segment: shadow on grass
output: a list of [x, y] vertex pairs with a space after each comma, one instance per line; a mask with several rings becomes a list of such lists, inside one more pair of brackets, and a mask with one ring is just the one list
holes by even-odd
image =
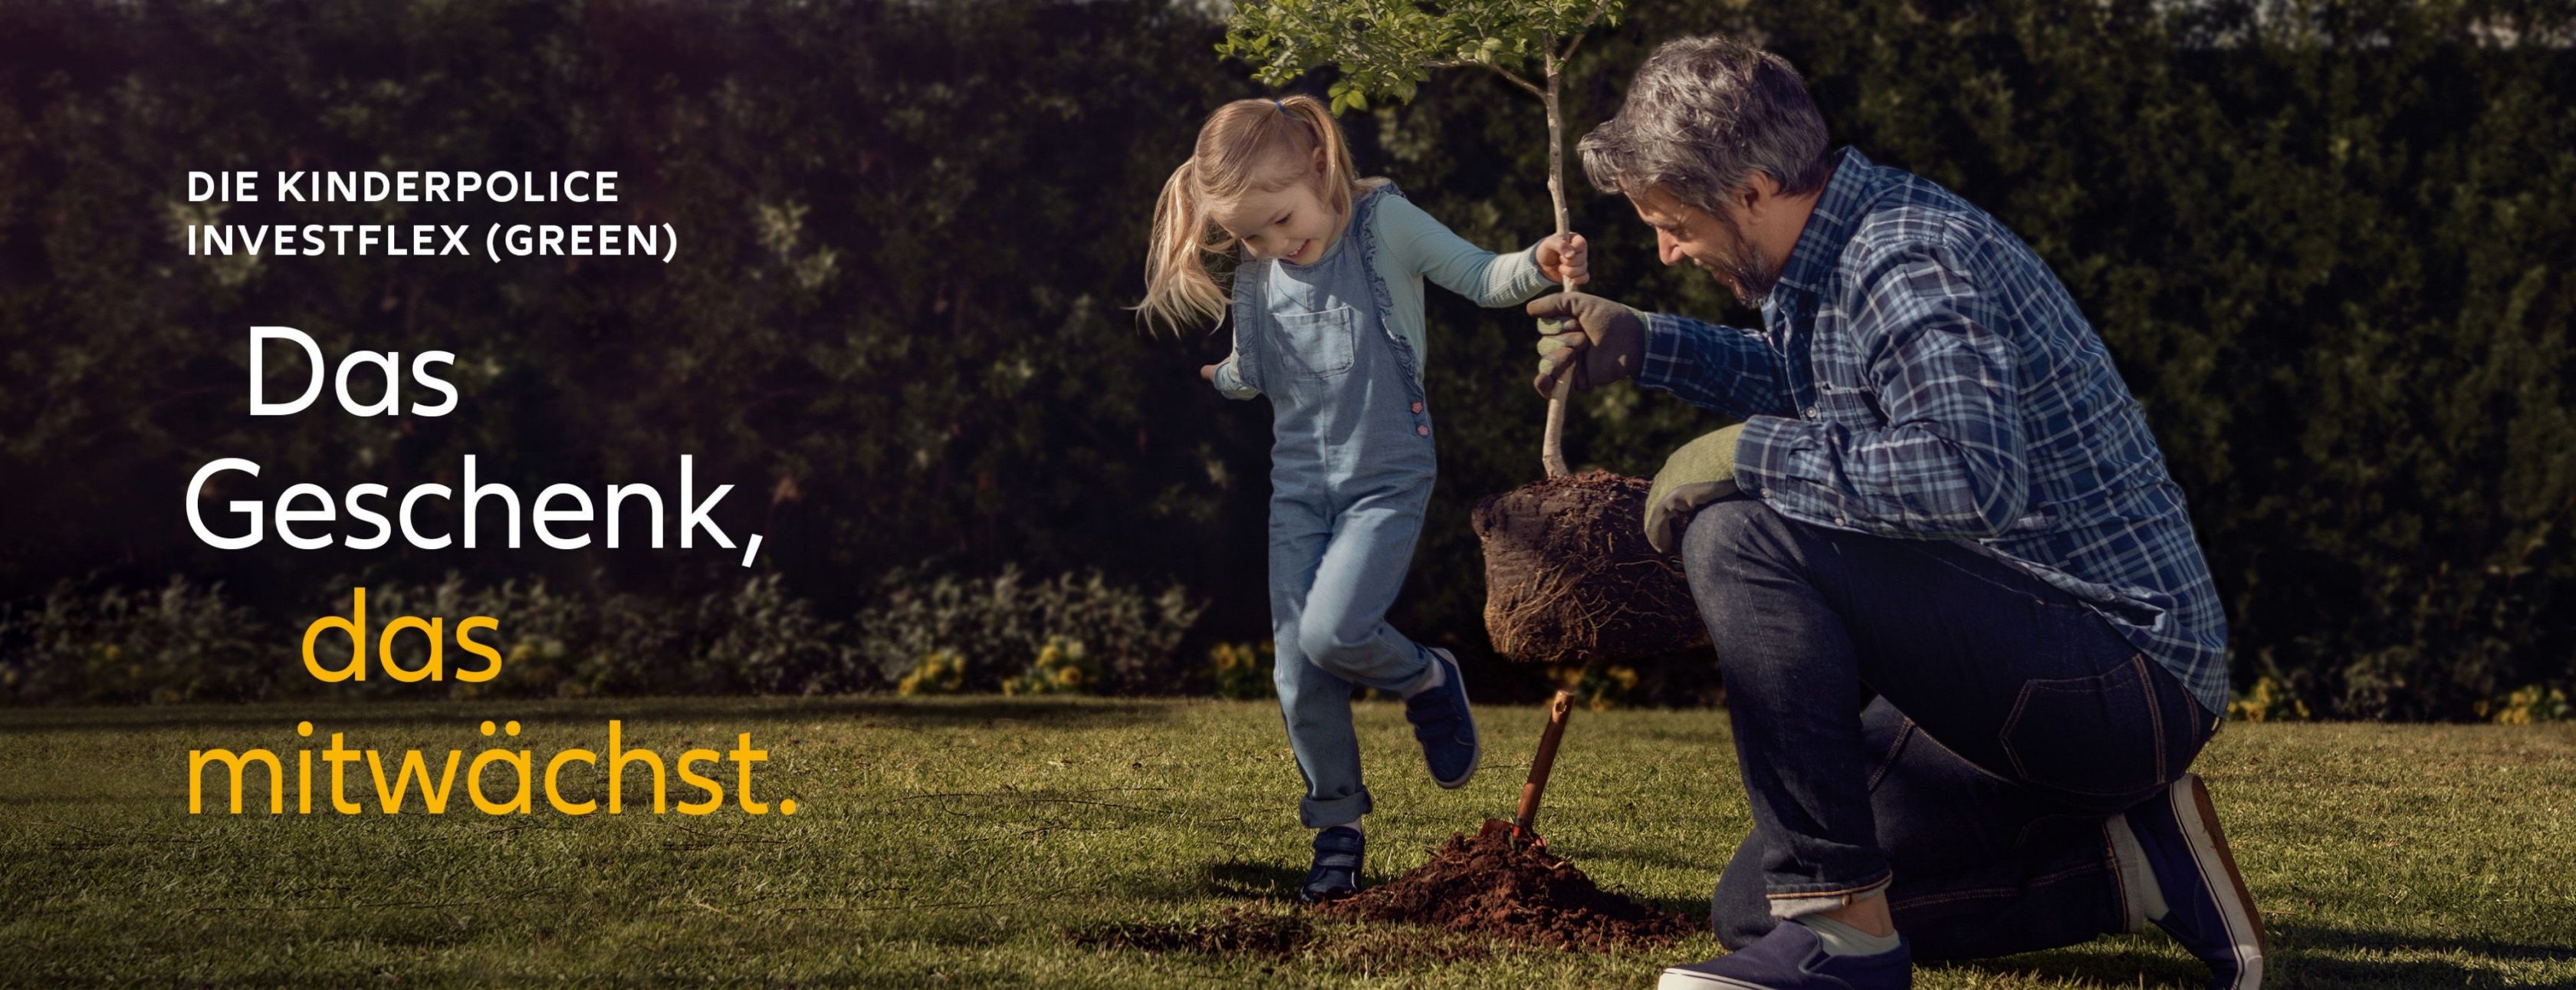
[[2201, 964], [2156, 953], [2143, 948], [2127, 948], [2110, 951], [2076, 952], [2062, 949], [2019, 954], [2006, 957], [1930, 964], [1926, 966], [1980, 973], [1995, 977], [2036, 975], [2090, 986], [2168, 990], [2197, 990], [2208, 985], [2208, 972]]
[[[2460, 956], [2489, 959], [2501, 963], [2539, 963], [2576, 961], [2576, 946], [2531, 945], [2475, 935], [2452, 937], [2355, 930], [2293, 923], [2269, 925], [2273, 971], [2281, 974], [2284, 986], [2365, 987], [2480, 987], [2508, 985], [2493, 968], [2475, 969], [2443, 959], [2368, 960], [2336, 957], [2348, 953]], [[2520, 986], [2576, 987], [2576, 981], [2560, 980], [2546, 983], [2515, 983]]]
[[[2508, 985], [2500, 967], [2475, 967], [2440, 958], [2374, 959], [2338, 958], [2348, 953], [2391, 954], [2483, 958], [2501, 964], [2565, 961], [2576, 957], [2576, 947], [2529, 945], [2482, 937], [2432, 937], [2291, 923], [2270, 925], [2265, 985], [2286, 988], [2326, 987], [2339, 988], [2500, 987]], [[2207, 971], [2201, 964], [2147, 948], [2162, 935], [2147, 935], [2138, 946], [2103, 952], [2052, 950], [1988, 960], [1959, 961], [1942, 965], [1996, 976], [2033, 974], [2105, 987], [2197, 988], [2206, 985]], [[2561, 981], [2543, 984], [2515, 983], [2511, 985], [2569, 987], [2576, 983]]]
[[1711, 927], [1711, 901], [1707, 898], [1653, 898], [1630, 895], [1632, 900], [1654, 909], [1692, 919], [1704, 929]]
[[2285, 945], [2298, 949], [2311, 947], [2388, 952], [2455, 953], [2521, 962], [2576, 961], [2576, 945], [2551, 946], [2525, 945], [2484, 937], [2437, 937], [2335, 928], [2295, 923], [2266, 925], [2275, 951]]
[[1169, 707], [1148, 701], [1003, 699], [999, 698], [911, 699], [872, 696], [820, 698], [662, 697], [619, 699], [526, 699], [334, 701], [116, 708], [0, 708], [0, 734], [92, 730], [122, 731], [247, 725], [290, 726], [301, 719], [335, 727], [401, 725], [448, 719], [464, 721], [502, 717], [523, 719], [642, 720], [720, 719], [728, 723], [854, 719], [895, 727], [948, 727], [1027, 723], [1072, 727], [1121, 722], [1158, 721], [1168, 717]]
[[1203, 893], [1225, 897], [1252, 900], [1293, 901], [1305, 875], [1296, 869], [1269, 863], [1227, 860], [1208, 865], [1206, 869]]

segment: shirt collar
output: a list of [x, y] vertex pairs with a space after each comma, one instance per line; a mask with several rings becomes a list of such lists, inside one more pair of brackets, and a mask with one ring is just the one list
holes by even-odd
[[1832, 176], [1822, 191], [1780, 276], [1779, 284], [1813, 295], [1819, 293], [1859, 220], [1872, 179], [1873, 163], [1855, 148], [1845, 147], [1839, 155]]

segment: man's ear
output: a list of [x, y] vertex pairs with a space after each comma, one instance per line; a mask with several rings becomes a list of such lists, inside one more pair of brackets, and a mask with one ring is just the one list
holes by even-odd
[[1735, 194], [1737, 204], [1745, 210], [1749, 219], [1758, 220], [1769, 204], [1779, 198], [1781, 186], [1765, 172], [1755, 171]]

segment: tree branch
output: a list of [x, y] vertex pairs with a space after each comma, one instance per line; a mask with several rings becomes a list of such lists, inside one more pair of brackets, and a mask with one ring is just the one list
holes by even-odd
[[1541, 87], [1514, 73], [1497, 65], [1489, 63], [1476, 63], [1484, 65], [1508, 81], [1535, 96], [1545, 99], [1546, 93]]
[[1582, 24], [1573, 31], [1564, 50], [1558, 57], [1559, 62], [1569, 61], [1590, 28], [1594, 25], [1607, 9], [1610, 0], [1597, 0], [1595, 6]]

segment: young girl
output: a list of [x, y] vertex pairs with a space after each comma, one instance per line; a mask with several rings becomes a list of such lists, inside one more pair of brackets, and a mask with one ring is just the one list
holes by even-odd
[[[1237, 100], [1210, 115], [1191, 155], [1169, 178], [1156, 205], [1142, 312], [1177, 328], [1231, 315], [1234, 352], [1200, 374], [1232, 399], [1269, 395], [1274, 412], [1269, 574], [1278, 690], [1290, 741], [1307, 786], [1300, 819], [1318, 832], [1302, 897], [1317, 900], [1355, 893], [1364, 847], [1359, 821], [1372, 805], [1362, 781], [1350, 704], [1354, 684], [1402, 696], [1434, 781], [1446, 789], [1465, 785], [1479, 764], [1479, 742], [1456, 661], [1445, 649], [1424, 648], [1390, 627], [1384, 617], [1406, 574], [1434, 479], [1433, 427], [1424, 391], [1424, 277], [1489, 307], [1520, 304], [1555, 282], [1584, 281], [1585, 245], [1581, 237], [1549, 238], [1525, 251], [1499, 256], [1467, 243], [1405, 199], [1388, 180], [1359, 178], [1344, 138], [1320, 101], [1298, 95], [1284, 100]], [[1207, 269], [1206, 255], [1236, 256], [1230, 294]]]

